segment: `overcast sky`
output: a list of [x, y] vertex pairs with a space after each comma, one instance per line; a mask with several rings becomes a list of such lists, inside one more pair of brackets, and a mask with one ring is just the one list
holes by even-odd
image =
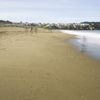
[[16, 21], [33, 22], [63, 22], [74, 22], [91, 21], [100, 21], [100, 0], [0, 0], [0, 19], [3, 20], [7, 20]]

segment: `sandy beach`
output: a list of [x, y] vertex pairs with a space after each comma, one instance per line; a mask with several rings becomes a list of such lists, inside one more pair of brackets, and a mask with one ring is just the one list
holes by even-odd
[[65, 41], [75, 36], [72, 35], [65, 34], [58, 32], [50, 32], [47, 30], [38, 29], [38, 33], [30, 32], [25, 32], [25, 28], [11, 27], [0, 27], [0, 100], [100, 100], [100, 61], [97, 61], [76, 50], [70, 43], [69, 43]]

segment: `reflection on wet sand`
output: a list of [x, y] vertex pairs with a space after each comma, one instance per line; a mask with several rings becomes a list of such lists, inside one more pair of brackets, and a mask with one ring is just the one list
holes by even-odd
[[92, 39], [84, 36], [82, 36], [71, 40], [71, 43], [75, 45], [73, 46], [78, 50], [84, 54], [86, 54], [88, 56], [97, 60], [100, 60], [100, 51], [99, 53], [100, 49], [100, 45], [92, 42], [93, 43], [90, 42], [91, 40]]
[[80, 48], [81, 52], [85, 53], [86, 49], [86, 44], [87, 40], [85, 36], [81, 37], [81, 47]]

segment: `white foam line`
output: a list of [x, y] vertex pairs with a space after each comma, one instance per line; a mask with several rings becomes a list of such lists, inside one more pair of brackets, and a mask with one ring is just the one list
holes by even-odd
[[92, 31], [91, 32], [87, 31], [75, 31], [65, 30], [61, 30], [61, 32], [68, 34], [72, 34], [78, 36], [80, 38], [85, 37], [86, 38], [88, 42], [96, 44], [99, 44], [100, 46], [100, 33], [99, 33]]
[[60, 31], [64, 33], [71, 34], [81, 36], [91, 37], [96, 38], [100, 38], [100, 34], [92, 32], [85, 32], [81, 31], [83, 32], [79, 31], [74, 31], [66, 30], [62, 30]]

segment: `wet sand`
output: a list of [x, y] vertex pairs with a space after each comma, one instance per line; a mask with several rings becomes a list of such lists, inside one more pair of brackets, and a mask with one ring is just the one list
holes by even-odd
[[4, 28], [0, 28], [0, 100], [100, 100], [100, 62], [88, 57], [75, 49], [71, 44], [65, 42], [67, 38], [68, 39], [72, 38], [74, 36], [56, 32], [48, 32], [44, 30], [40, 30], [37, 34], [35, 33], [25, 32], [23, 28], [7, 27]]

